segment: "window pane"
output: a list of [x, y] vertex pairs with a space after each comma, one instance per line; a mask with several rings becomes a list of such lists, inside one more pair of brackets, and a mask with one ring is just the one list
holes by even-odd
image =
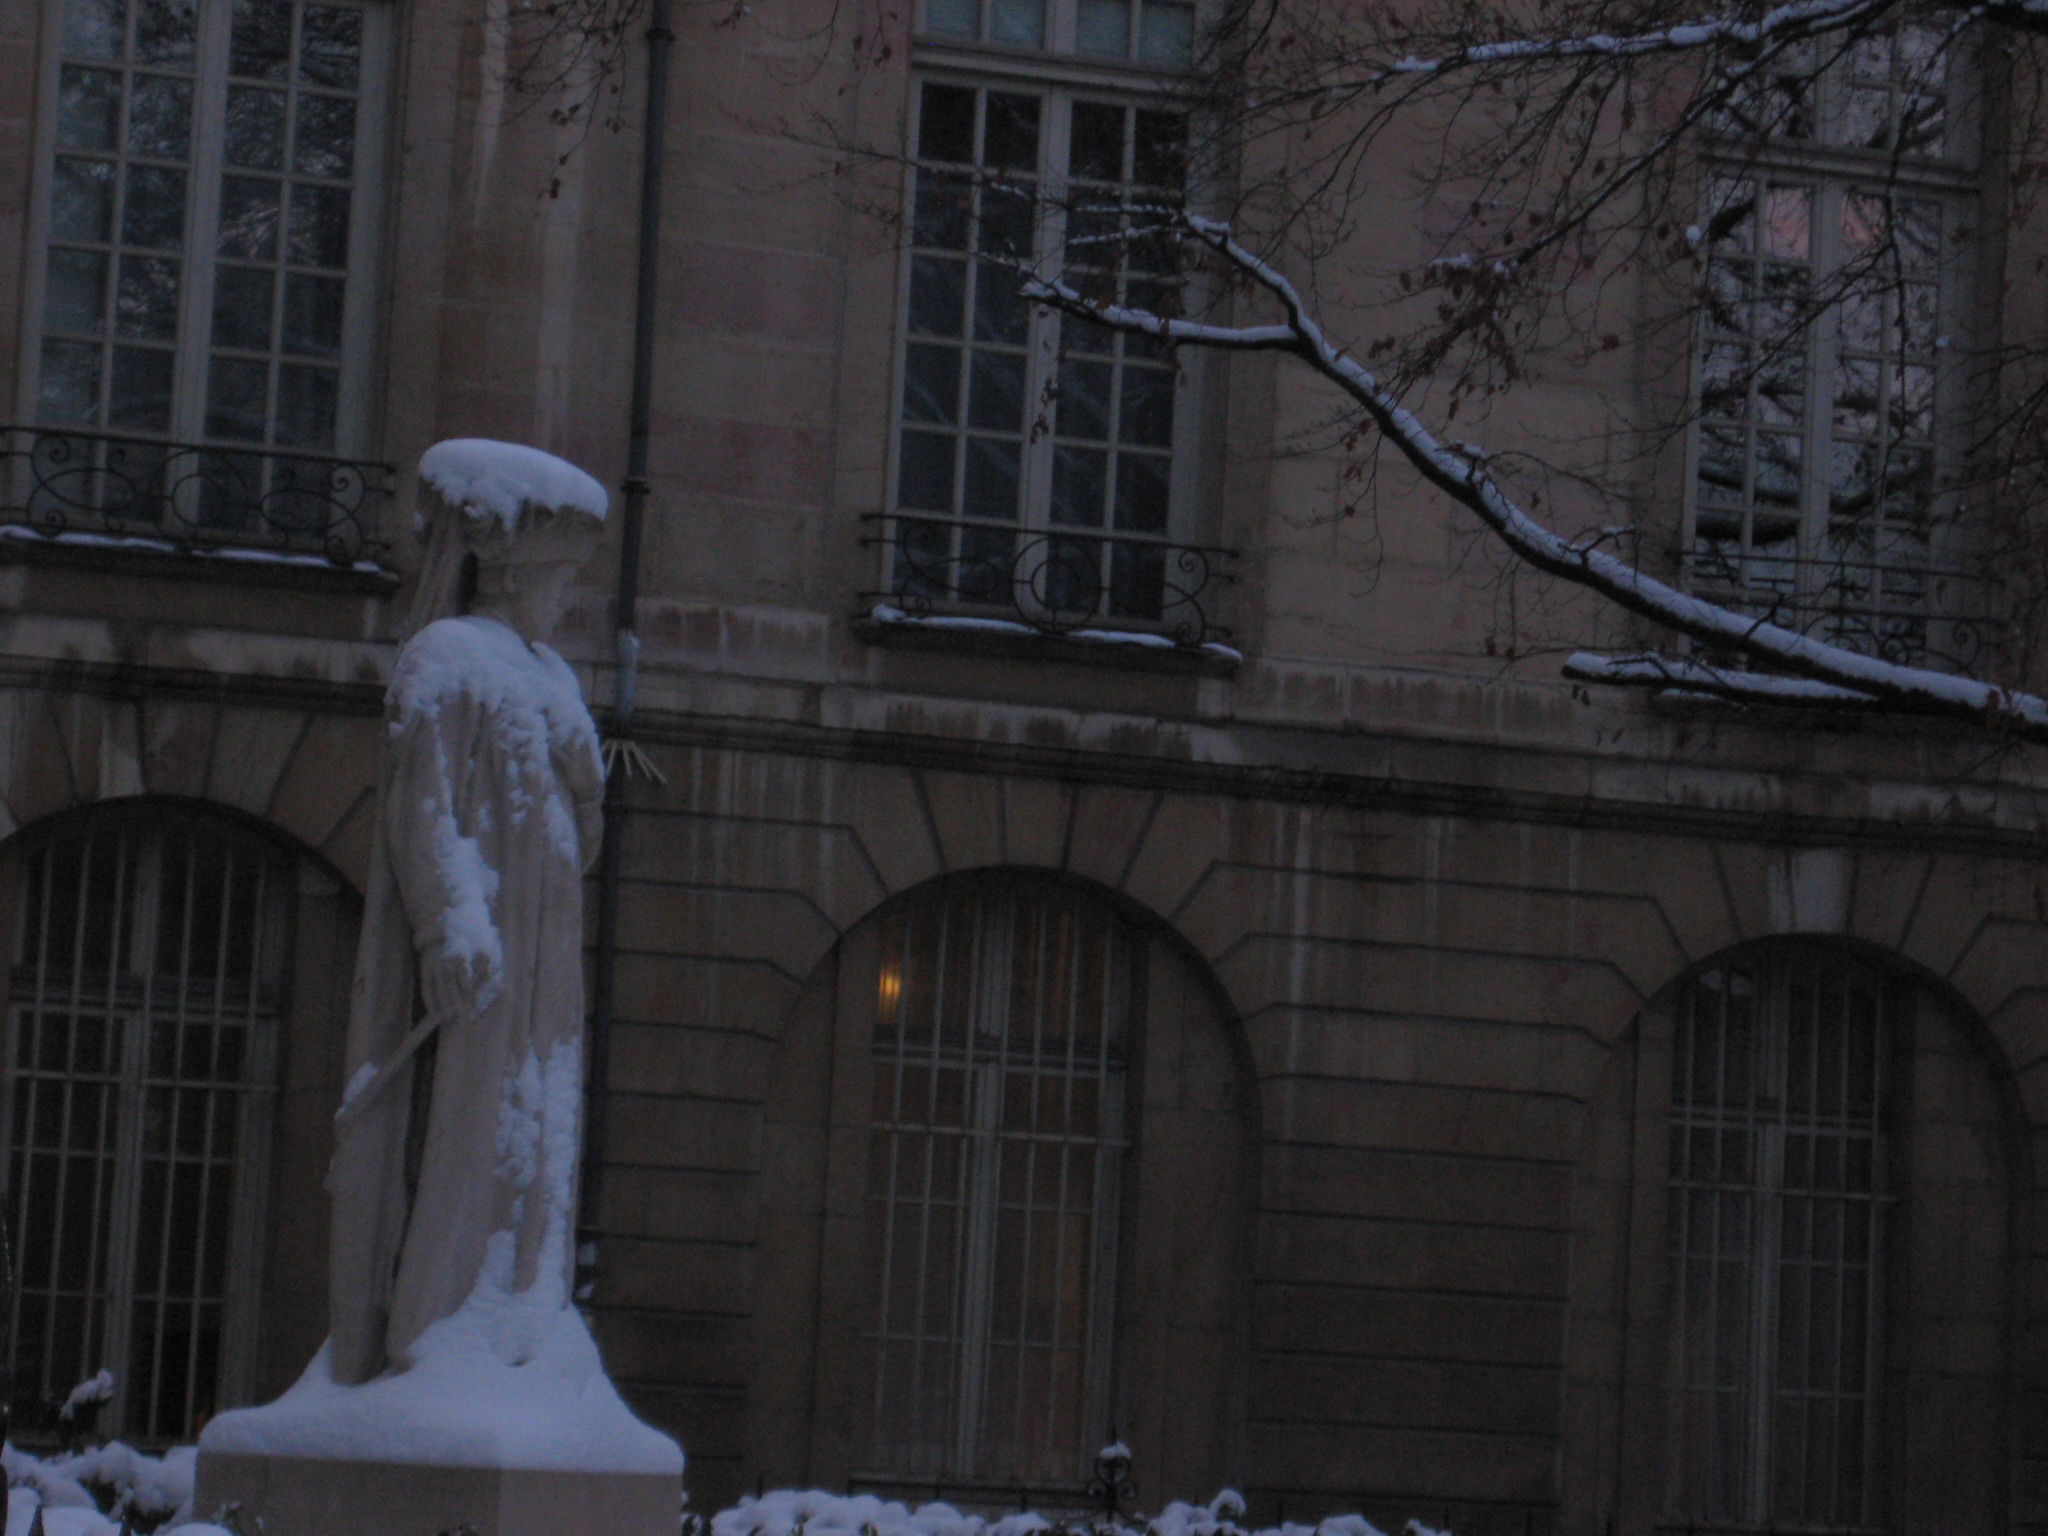
[[230, 69], [233, 75], [266, 80], [284, 79], [291, 44], [291, 7], [288, 0], [235, 0], [231, 40]]
[[1043, 46], [1044, 0], [990, 0], [990, 25], [989, 36], [991, 41], [1033, 47]]
[[1013, 441], [972, 436], [967, 443], [966, 484], [963, 511], [972, 516], [1015, 519], [1018, 508], [1020, 444]]
[[337, 377], [332, 369], [287, 364], [280, 367], [278, 416], [275, 440], [279, 445], [323, 452], [333, 449], [337, 402]]
[[152, 166], [131, 166], [127, 173], [122, 218], [122, 240], [127, 245], [156, 250], [177, 251], [183, 243], [186, 179], [184, 171]]
[[967, 88], [927, 84], [922, 88], [918, 152], [923, 159], [964, 164], [973, 163], [976, 93]]
[[285, 93], [246, 86], [231, 86], [227, 96], [224, 158], [228, 165], [239, 168], [276, 171], [282, 168], [285, 136]]
[[293, 155], [293, 169], [296, 174], [343, 180], [352, 173], [355, 124], [355, 104], [349, 98], [303, 94], [299, 97]]
[[209, 437], [232, 441], [260, 441], [264, 438], [267, 410], [268, 364], [258, 361], [215, 356], [210, 364], [206, 429]]
[[919, 256], [912, 263], [909, 319], [912, 333], [952, 337], [961, 335], [965, 297], [966, 269], [963, 262], [940, 258]]
[[293, 184], [291, 191], [288, 254], [293, 263], [338, 269], [346, 266], [348, 241], [350, 195], [348, 189]]
[[196, 0], [139, 0], [136, 14], [134, 59], [141, 63], [191, 65], [196, 32]]
[[1036, 170], [1040, 122], [1040, 105], [1037, 97], [991, 91], [987, 98], [987, 118], [982, 163], [993, 168], [1030, 172]]
[[359, 80], [362, 40], [362, 13], [353, 9], [308, 4], [302, 14], [298, 78], [301, 83], [334, 89], [355, 90]]
[[67, 0], [64, 11], [63, 50], [66, 54], [111, 60], [121, 58], [124, 29], [124, 11], [120, 0]]
[[927, 0], [926, 7], [926, 30], [936, 35], [972, 38], [979, 34], [979, 0]]
[[55, 239], [105, 243], [111, 236], [114, 168], [113, 162], [60, 156], [56, 160], [52, 195], [51, 232]]
[[103, 327], [108, 259], [102, 252], [59, 249], [50, 251], [46, 279], [44, 325], [51, 331], [96, 333]]
[[39, 375], [39, 418], [45, 422], [89, 426], [99, 424], [100, 347], [87, 343], [47, 340], [42, 345]]
[[128, 154], [175, 160], [185, 159], [190, 136], [191, 85], [186, 81], [154, 76], [139, 76], [130, 92], [127, 140]]
[[286, 277], [285, 292], [283, 351], [297, 356], [333, 359], [340, 354], [345, 287], [341, 279], [294, 273]]
[[1108, 473], [1108, 457], [1105, 452], [1060, 446], [1055, 453], [1052, 521], [1057, 524], [1089, 526], [1100, 526], [1103, 522]]
[[953, 507], [953, 483], [956, 440], [951, 437], [927, 432], [906, 430], [901, 434], [898, 494], [898, 505], [908, 508], [932, 511], [950, 511]]
[[906, 349], [903, 411], [905, 420], [944, 424], [957, 424], [959, 416], [960, 352], [953, 347], [912, 344]]
[[1173, 4], [1168, 0], [1143, 0], [1139, 56], [1147, 62], [1170, 64], [1187, 64], [1193, 55], [1194, 14], [1192, 5]]
[[1117, 58], [1126, 57], [1129, 52], [1130, 30], [1130, 0], [1080, 0], [1076, 21], [1076, 48], [1079, 53]]
[[116, 145], [120, 95], [119, 76], [112, 72], [67, 65], [61, 70], [58, 111], [58, 141], [62, 147], [81, 150], [112, 151]]
[[114, 347], [108, 422], [113, 429], [161, 433], [169, 429], [174, 354], [168, 350], [131, 347]]
[[216, 272], [212, 337], [215, 346], [249, 350], [268, 350], [271, 344], [275, 275], [269, 268], [222, 267]]
[[168, 340], [176, 338], [181, 269], [178, 262], [165, 258], [129, 255], [121, 258], [115, 303], [115, 330], [118, 335], [139, 339]]
[[1105, 181], [1121, 180], [1123, 172], [1123, 158], [1125, 111], [1122, 107], [1096, 102], [1077, 102], [1073, 107], [1069, 173], [1077, 177]]
[[283, 183], [266, 179], [228, 176], [222, 178], [218, 243], [219, 256], [247, 260], [270, 261], [276, 258]]

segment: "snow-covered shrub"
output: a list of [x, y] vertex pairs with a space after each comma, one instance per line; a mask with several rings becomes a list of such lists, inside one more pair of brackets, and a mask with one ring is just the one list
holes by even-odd
[[135, 1533], [163, 1532], [165, 1536], [209, 1536], [216, 1528], [189, 1525], [197, 1451], [191, 1446], [174, 1448], [158, 1458], [117, 1442], [46, 1458], [38, 1457], [8, 1445], [0, 1448], [0, 1467], [4, 1467], [8, 1489], [8, 1536], [25, 1536], [37, 1508], [44, 1510], [45, 1536], [116, 1536], [124, 1521]]

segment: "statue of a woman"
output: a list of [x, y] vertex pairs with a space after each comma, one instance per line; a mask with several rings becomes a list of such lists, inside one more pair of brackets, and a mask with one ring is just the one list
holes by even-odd
[[[387, 700], [379, 831], [351, 1016], [346, 1089], [330, 1183], [335, 1198], [331, 1373], [338, 1384], [362, 1382], [408, 1362], [408, 1349], [426, 1327], [475, 1301], [499, 1332], [491, 1345], [510, 1366], [533, 1344], [522, 1336], [569, 1304], [582, 1082], [581, 880], [599, 845], [603, 774], [596, 732], [572, 671], [545, 643], [559, 618], [568, 584], [596, 546], [605, 500], [595, 482], [548, 456], [504, 444], [442, 444], [421, 465], [477, 563], [477, 589], [468, 614], [427, 623], [400, 650]], [[416, 1187], [406, 1195], [406, 1150], [420, 1098], [427, 1105]], [[431, 1083], [422, 1097], [412, 1080], [431, 1038]]]

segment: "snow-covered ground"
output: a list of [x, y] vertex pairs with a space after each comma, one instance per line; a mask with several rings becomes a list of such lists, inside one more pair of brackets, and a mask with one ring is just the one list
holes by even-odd
[[[1355, 1514], [1331, 1517], [1313, 1525], [1289, 1523], [1259, 1529], [1241, 1525], [1245, 1502], [1229, 1489], [1205, 1504], [1171, 1503], [1154, 1517], [1129, 1516], [1115, 1524], [1062, 1512], [1055, 1518], [1029, 1511], [985, 1518], [937, 1501], [913, 1506], [868, 1495], [843, 1496], [820, 1491], [777, 1490], [746, 1498], [708, 1520], [708, 1536], [1036, 1536], [1047, 1531], [1065, 1536], [1386, 1536], [1374, 1524]], [[191, 1507], [197, 1451], [183, 1446], [154, 1458], [117, 1442], [68, 1455], [40, 1459], [9, 1446], [0, 1451], [9, 1486], [5, 1536], [26, 1536], [40, 1506], [45, 1536], [118, 1536], [123, 1515], [138, 1528], [156, 1527], [157, 1536], [238, 1536], [234, 1530], [196, 1517]], [[1400, 1536], [1448, 1536], [1411, 1520]]]

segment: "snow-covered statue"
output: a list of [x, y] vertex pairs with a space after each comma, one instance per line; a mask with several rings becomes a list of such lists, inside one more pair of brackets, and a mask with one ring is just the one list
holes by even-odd
[[[408, 1348], [429, 1325], [454, 1313], [482, 1286], [559, 1310], [570, 1301], [583, 1030], [581, 879], [600, 842], [603, 777], [597, 734], [573, 672], [548, 645], [571, 581], [596, 548], [607, 498], [594, 480], [553, 457], [510, 445], [461, 440], [431, 449], [420, 468], [477, 567], [471, 611], [420, 627], [399, 653], [387, 699], [378, 847], [352, 1004], [346, 1089], [330, 1183], [335, 1198], [331, 1370], [337, 1383], [363, 1382], [406, 1360]], [[415, 1189], [406, 1191], [406, 1150], [420, 1101], [426, 1116]], [[533, 1343], [510, 1337], [497, 1342], [510, 1363]], [[430, 1058], [430, 1082], [420, 1094], [411, 1079]]]
[[334, 1198], [330, 1340], [293, 1388], [271, 1405], [219, 1414], [201, 1436], [200, 1499], [241, 1501], [277, 1536], [371, 1536], [468, 1522], [485, 1536], [600, 1528], [627, 1536], [673, 1536], [683, 1457], [674, 1442], [635, 1419], [613, 1389], [571, 1296], [583, 1056], [582, 878], [600, 843], [603, 774], [598, 737], [573, 671], [547, 644], [576, 571], [597, 548], [607, 497], [591, 477], [554, 457], [510, 444], [463, 440], [436, 445], [420, 463], [434, 516], [423, 587], [451, 586], [465, 553], [475, 556], [476, 589], [467, 613], [420, 623], [398, 654], [388, 694], [378, 830], [366, 900], [330, 1186]]

